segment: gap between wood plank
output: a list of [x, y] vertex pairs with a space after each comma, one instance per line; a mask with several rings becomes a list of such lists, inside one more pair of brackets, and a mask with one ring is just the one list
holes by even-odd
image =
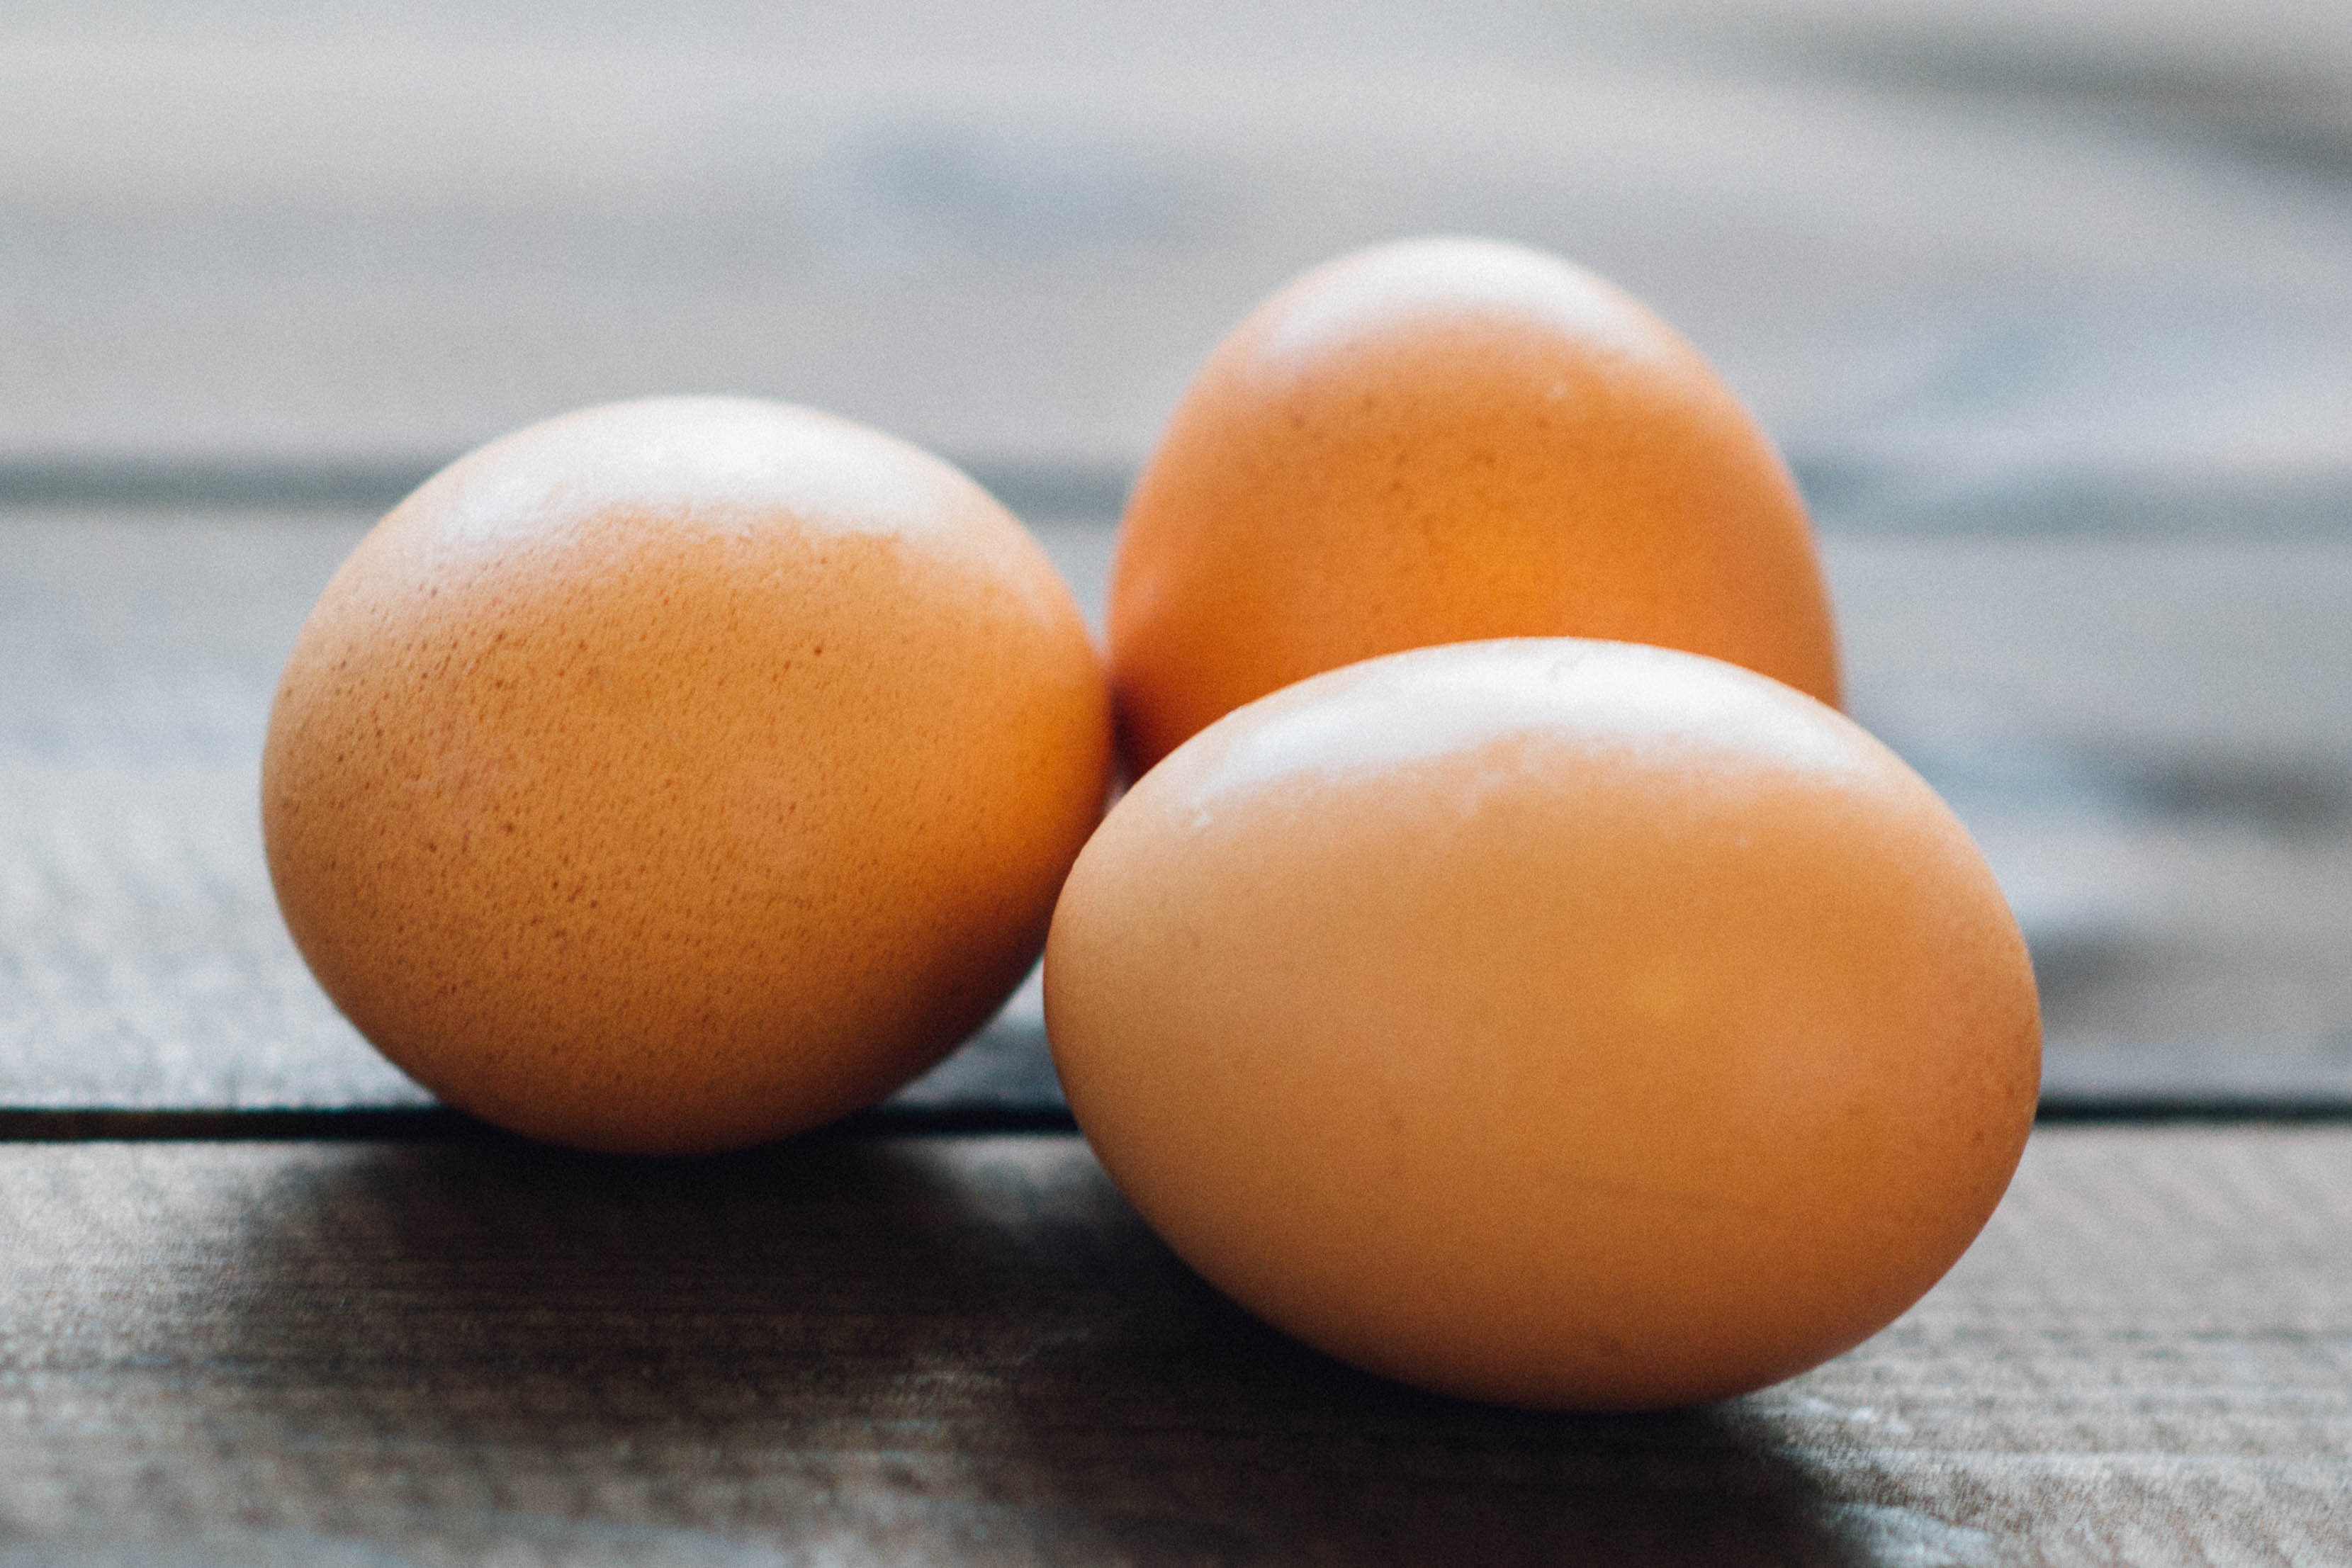
[[[528, 1141], [444, 1107], [367, 1110], [167, 1111], [0, 1109], [0, 1144], [105, 1142], [476, 1142], [524, 1144]], [[2169, 1125], [2352, 1124], [2352, 1104], [2332, 1102], [2150, 1098], [2055, 1100], [2042, 1104], [2035, 1119], [2042, 1125]], [[808, 1138], [1072, 1134], [1078, 1128], [1069, 1113], [1046, 1107], [951, 1106], [889, 1107], [860, 1113], [799, 1136]]]
[[[131, 1142], [482, 1142], [528, 1145], [530, 1141], [445, 1107], [341, 1111], [309, 1109], [222, 1111], [55, 1110], [0, 1110], [0, 1144]], [[801, 1138], [1054, 1134], [1074, 1133], [1076, 1124], [1067, 1112], [1045, 1108], [949, 1105], [935, 1107], [890, 1107], [862, 1113], [803, 1134]]]
[[[104, 457], [0, 458], [0, 507], [110, 507], [129, 509], [381, 512], [390, 509], [456, 455], [439, 457], [251, 461], [231, 458]], [[953, 462], [1024, 518], [1078, 517], [1115, 518], [1123, 511], [1132, 476], [1123, 465], [1097, 463], [1005, 462], [955, 458]]]

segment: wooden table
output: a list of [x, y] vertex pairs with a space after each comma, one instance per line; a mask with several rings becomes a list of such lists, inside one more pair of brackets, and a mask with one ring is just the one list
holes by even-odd
[[[0, 18], [0, 1563], [2336, 1563], [2352, 1561], [2352, 217], [2340, 196], [2352, 28], [2329, 6], [2233, 18], [2085, 1], [1966, 13], [1874, 0], [1741, 0], [1711, 21], [1664, 0], [1628, 16], [1519, 6], [1203, 7], [1198, 16], [680, 5], [651, 22], [394, 4], [364, 26], [160, 3]], [[1717, 358], [1790, 449], [1822, 519], [1859, 716], [1919, 764], [1979, 833], [2032, 939], [2052, 1036], [2042, 1121], [2008, 1200], [1952, 1275], [1885, 1333], [1809, 1375], [1721, 1407], [1635, 1419], [1534, 1416], [1427, 1399], [1324, 1362], [1224, 1304], [1139, 1226], [1068, 1123], [1031, 991], [936, 1072], [842, 1128], [743, 1156], [676, 1164], [598, 1160], [520, 1145], [437, 1110], [334, 1017], [278, 925], [257, 850], [256, 763], [273, 676], [309, 601], [369, 520], [435, 462], [530, 416], [650, 390], [747, 391], [831, 405], [961, 455], [1033, 524], [1097, 617], [1119, 494], [1171, 396], [1223, 325], [1289, 270], [1360, 240], [1428, 228], [1497, 230], [1577, 254], [1659, 302]]]
[[[944, 1562], [2331, 1562], [2352, 1545], [2352, 1099], [2336, 1055], [2272, 1041], [2223, 1056], [2126, 1040], [2147, 1000], [2101, 980], [2187, 945], [2207, 975], [2168, 1005], [2244, 1012], [2266, 971], [2242, 959], [2252, 936], [2291, 949], [2300, 918], [2323, 940], [2345, 884], [2336, 824], [2203, 806], [2140, 817], [2080, 802], [1995, 747], [1981, 750], [1973, 809], [2015, 864], [2048, 869], [2087, 841], [2096, 865], [2243, 862], [2273, 891], [2263, 926], [2202, 904], [2145, 897], [2135, 924], [2045, 875], [2037, 930], [2056, 1032], [2045, 1124], [1988, 1234], [1927, 1301], [1865, 1347], [1779, 1388], [1711, 1410], [1631, 1420], [1524, 1416], [1412, 1396], [1320, 1360], [1224, 1305], [1144, 1231], [1068, 1124], [1029, 996], [940, 1070], [842, 1130], [737, 1158], [672, 1164], [591, 1159], [523, 1145], [451, 1118], [370, 1052], [316, 993], [275, 918], [258, 854], [255, 768], [272, 673], [310, 598], [362, 525], [347, 514], [22, 509], [0, 516], [9, 682], [1, 688], [0, 957], [11, 1093], [0, 1134], [0, 1562], [688, 1561]], [[2004, 540], [1832, 541], [1850, 629], [1864, 645], [1901, 627], [1912, 653], [1876, 657], [1885, 704], [2015, 674], [1980, 658], [1936, 676], [1931, 619], [1903, 607], [1931, 577], [1947, 612], [1973, 570], [2009, 605], [2011, 661], [2074, 623], [2014, 603], [2017, 552], [2046, 581], [2067, 552]], [[2306, 543], [2281, 557], [2222, 552], [2267, 605], [2352, 563], [2352, 550]], [[2104, 581], [2144, 589], [2179, 547], [2108, 545], [2076, 563], [2070, 607]], [[1070, 519], [1042, 529], [1071, 578], [1097, 603], [1108, 528]], [[2115, 672], [2101, 713], [2129, 708], [2132, 682]]]
[[2044, 1130], [1986, 1237], [1928, 1300], [1865, 1347], [1774, 1390], [1708, 1410], [1631, 1419], [1537, 1416], [1439, 1402], [1343, 1370], [1259, 1327], [1200, 1284], [1139, 1225], [1075, 1134], [835, 1135], [749, 1157], [672, 1166], [589, 1161], [487, 1139], [103, 1142], [0, 1149], [5, 1339], [0, 1341], [0, 1499], [23, 1560], [218, 1562], [540, 1561], [1155, 1563], [2340, 1562], [2352, 1429], [2352, 1128], [2110, 1127]]

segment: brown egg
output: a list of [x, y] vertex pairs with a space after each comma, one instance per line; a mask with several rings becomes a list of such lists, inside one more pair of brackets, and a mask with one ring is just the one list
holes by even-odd
[[1316, 672], [1405, 648], [1492, 637], [1570, 635], [1657, 643], [1703, 653], [1759, 670], [1834, 705], [1840, 698], [1833, 628], [1804, 509], [1783, 464], [1728, 389], [1679, 334], [1611, 284], [1551, 256], [1494, 241], [1436, 238], [1388, 244], [1307, 273], [1259, 307], [1217, 348], [1186, 392], [1133, 495], [1122, 528], [1108, 610], [1113, 682], [1129, 761], [1138, 773], [1221, 714]]
[[1388, 656], [1311, 679], [1236, 712], [1181, 747], [1115, 806], [1069, 876], [1046, 947], [1046, 1021], [1070, 1104], [1110, 1175], [1160, 1234], [1210, 1281], [1268, 1321], [1339, 1358], [1437, 1392], [1534, 1406], [1633, 1410], [1717, 1399], [1782, 1379], [1859, 1343], [1913, 1303], [1968, 1247], [2006, 1188], [2034, 1113], [2040, 1058], [2037, 998], [2026, 951], [1999, 888], [1960, 823], [1896, 757], [1827, 706], [1730, 664], [1653, 647], [1560, 639], [1464, 644]]
[[479, 449], [434, 477], [373, 530], [328, 587], [301, 632], [278, 688], [264, 758], [263, 814], [270, 870], [289, 930], [329, 996], [390, 1059], [450, 1103], [528, 1135], [593, 1149], [663, 1153], [739, 1147], [821, 1124], [877, 1099], [940, 1057], [1000, 1004], [1036, 955], [1062, 876], [1099, 814], [1111, 753], [1107, 691], [1077, 609], [1040, 549], [1005, 510], [949, 465], [872, 430], [807, 410], [747, 400], [677, 398], [599, 407], [539, 424]]

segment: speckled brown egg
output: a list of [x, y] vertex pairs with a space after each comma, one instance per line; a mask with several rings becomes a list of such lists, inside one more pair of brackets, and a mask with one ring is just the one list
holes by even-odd
[[1763, 672], [1834, 705], [1840, 697], [1835, 633], [1805, 509], [1774, 447], [1701, 355], [1664, 321], [1616, 287], [1554, 256], [1493, 240], [1433, 237], [1375, 246], [1310, 271], [1263, 303], [1219, 345], [1185, 392], [1132, 495], [1121, 529], [1108, 611], [1111, 665], [1126, 752], [1139, 772], [1220, 715], [1298, 679], [1358, 660], [1417, 646], [1500, 637], [1568, 635], [1655, 643], [1706, 653]]
[[1388, 656], [1316, 677], [1234, 712], [1175, 751], [1115, 807], [1070, 873], [1048, 942], [1044, 990], [1054, 1053], [1076, 1118], [1114, 1180], [1181, 1256], [1247, 1308], [1333, 1355], [1437, 1392], [1536, 1406], [1626, 1409], [1690, 1405], [1764, 1386], [1842, 1352], [1892, 1321], [1952, 1265], [1990, 1215], [2017, 1164], [2034, 1110], [2041, 1050], [2036, 990], [2025, 947], [1996, 882], [1962, 826], [1917, 775], [1838, 712], [1779, 683], [1714, 660], [1652, 647], [1561, 639], [1465, 643]]
[[1108, 693], [1077, 609], [1039, 547], [1003, 508], [952, 466], [878, 432], [808, 410], [749, 400], [680, 397], [595, 408], [538, 424], [478, 450], [429, 480], [373, 530], [324, 591], [285, 668], [266, 741], [262, 807], [269, 868], [289, 928], [327, 994], [387, 1057], [450, 1104], [531, 1136], [593, 1149], [669, 1154], [742, 1146], [822, 1124], [874, 1101], [939, 1058], [999, 1005], [1035, 956], [1063, 875], [1100, 813], [1110, 756]]

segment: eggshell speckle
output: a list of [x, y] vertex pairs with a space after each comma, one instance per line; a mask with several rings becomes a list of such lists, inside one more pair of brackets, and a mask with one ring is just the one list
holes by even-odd
[[1079, 1123], [1115, 1180], [1176, 1251], [1243, 1304], [1333, 1355], [1438, 1392], [1538, 1406], [1630, 1410], [1713, 1400], [1785, 1378], [1862, 1341], [1914, 1302], [1963, 1251], [1994, 1207], [2019, 1159], [2037, 1098], [2040, 1019], [2029, 958], [2000, 890], [1963, 828], [1914, 772], [1839, 713], [1780, 684], [1714, 660], [1651, 647], [1562, 639], [1494, 642], [1402, 653], [1316, 677], [1234, 713], [1176, 751], [1117, 805], [1071, 873], [1047, 944], [1045, 1000], [1058, 1069]]
[[1012, 517], [957, 470], [900, 442], [818, 413], [745, 399], [667, 399], [588, 409], [487, 445], [436, 476], [381, 522], [324, 591], [285, 669], [266, 744], [263, 812], [270, 871], [290, 932], [331, 998], [388, 1057], [452, 1104], [533, 1136], [602, 1150], [688, 1152], [743, 1145], [818, 1124], [877, 1099], [939, 1057], [999, 1005], [1036, 954], [1060, 880], [1100, 811], [1111, 753], [1108, 692], [1077, 610], [1043, 553]]
[[1497, 241], [1436, 237], [1377, 246], [1312, 270], [1262, 304], [1219, 345], [1185, 393], [1129, 503], [1108, 606], [1113, 680], [1129, 762], [1139, 772], [1219, 715], [1308, 674], [1404, 648], [1486, 638], [1568, 635], [1666, 644], [1743, 664], [1833, 704], [1840, 699], [1834, 631], [1807, 517], [1792, 481], [1766, 437], [1700, 355], [1663, 320], [1613, 286], [1557, 257]]

